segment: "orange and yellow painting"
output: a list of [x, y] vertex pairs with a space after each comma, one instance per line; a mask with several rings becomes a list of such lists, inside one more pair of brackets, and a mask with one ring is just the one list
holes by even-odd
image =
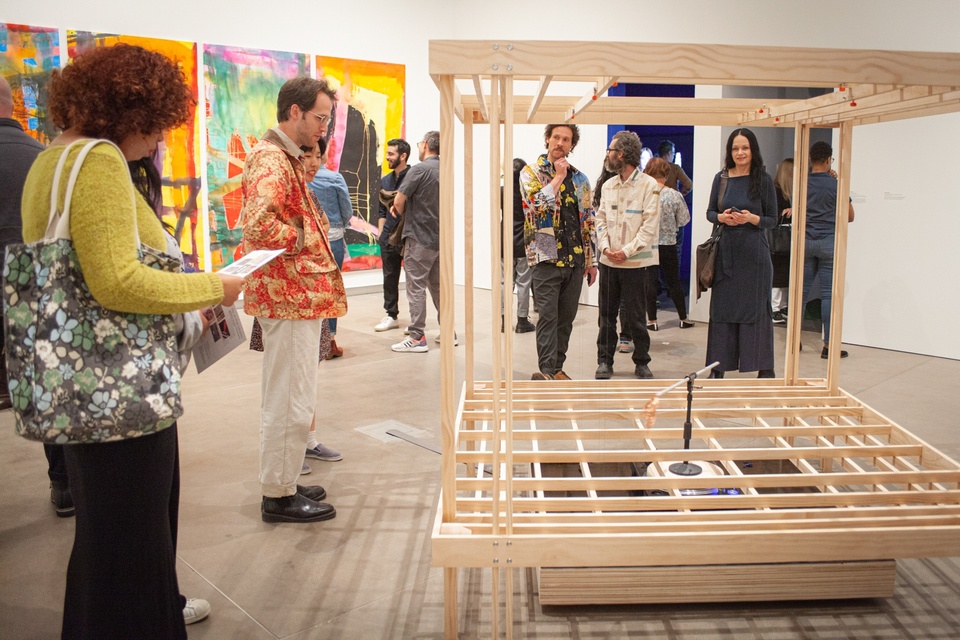
[[0, 72], [11, 86], [13, 97], [13, 118], [17, 120], [28, 134], [46, 145], [58, 134], [46, 111], [46, 87], [54, 69], [60, 69], [59, 29], [8, 23], [0, 23]]
[[[207, 269], [208, 263], [202, 219], [198, 214], [201, 194], [201, 181], [198, 169], [199, 159], [199, 117], [195, 108], [188, 122], [179, 128], [168, 131], [155, 159], [162, 178], [162, 218], [172, 230], [179, 243], [187, 270], [202, 271]], [[71, 59], [96, 47], [112, 46], [121, 43], [136, 45], [161, 54], [179, 64], [196, 101], [198, 97], [197, 43], [129, 35], [67, 30], [68, 53]]]

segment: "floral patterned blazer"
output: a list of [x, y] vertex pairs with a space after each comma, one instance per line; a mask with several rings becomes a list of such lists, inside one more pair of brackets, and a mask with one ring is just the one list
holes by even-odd
[[[575, 193], [555, 194], [550, 184], [557, 173], [545, 153], [538, 158], [536, 165], [528, 165], [522, 170], [519, 181], [523, 200], [522, 204], [525, 216], [524, 239], [528, 264], [532, 266], [541, 262], [558, 262], [558, 233], [560, 222], [560, 197], [575, 197], [579, 211], [580, 229], [585, 267], [596, 266], [595, 254], [596, 238], [590, 181], [584, 174], [571, 166], [570, 171]], [[565, 186], [561, 186], [561, 192], [565, 191]]]
[[290, 139], [277, 129], [271, 129], [252, 149], [245, 162], [242, 181], [243, 206], [241, 216], [243, 223], [243, 247], [245, 252], [260, 249], [286, 249], [285, 253], [247, 277], [244, 287], [244, 310], [249, 315], [277, 319], [312, 319], [344, 316], [348, 308], [341, 275], [329, 244], [322, 213], [309, 194], [299, 150]]

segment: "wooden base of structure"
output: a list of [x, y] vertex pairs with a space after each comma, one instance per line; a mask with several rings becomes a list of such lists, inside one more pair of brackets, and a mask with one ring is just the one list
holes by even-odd
[[539, 598], [542, 605], [640, 604], [808, 600], [889, 597], [894, 593], [896, 566], [894, 559], [877, 561], [843, 562], [786, 563], [745, 565], [579, 568], [540, 568], [539, 573]]

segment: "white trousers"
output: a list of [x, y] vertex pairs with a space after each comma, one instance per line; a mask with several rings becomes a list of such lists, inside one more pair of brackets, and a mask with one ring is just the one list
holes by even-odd
[[309, 428], [315, 412], [317, 395], [317, 356], [320, 342], [321, 320], [287, 320], [258, 318], [262, 328], [264, 351], [263, 357], [260, 438], [260, 474], [261, 494], [266, 497], [282, 497], [294, 495], [304, 459]]

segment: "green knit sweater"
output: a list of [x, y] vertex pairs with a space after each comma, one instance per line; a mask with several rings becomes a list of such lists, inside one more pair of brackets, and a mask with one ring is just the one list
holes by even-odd
[[[109, 145], [97, 145], [84, 162], [74, 189], [71, 207], [70, 231], [84, 278], [94, 298], [106, 308], [124, 312], [162, 314], [175, 314], [198, 309], [218, 303], [224, 294], [220, 279], [212, 273], [180, 274], [161, 271], [145, 266], [138, 260], [133, 220], [135, 214], [141, 242], [164, 252], [167, 247], [163, 227], [146, 200], [137, 193], [135, 213], [132, 208], [130, 175], [125, 159]], [[23, 236], [26, 243], [37, 241], [44, 236], [48, 220], [51, 187], [56, 166], [64, 150], [65, 146], [52, 146], [38, 156], [27, 177], [22, 200]], [[83, 145], [75, 145], [61, 175], [59, 201], [62, 209], [69, 174], [76, 156]]]

